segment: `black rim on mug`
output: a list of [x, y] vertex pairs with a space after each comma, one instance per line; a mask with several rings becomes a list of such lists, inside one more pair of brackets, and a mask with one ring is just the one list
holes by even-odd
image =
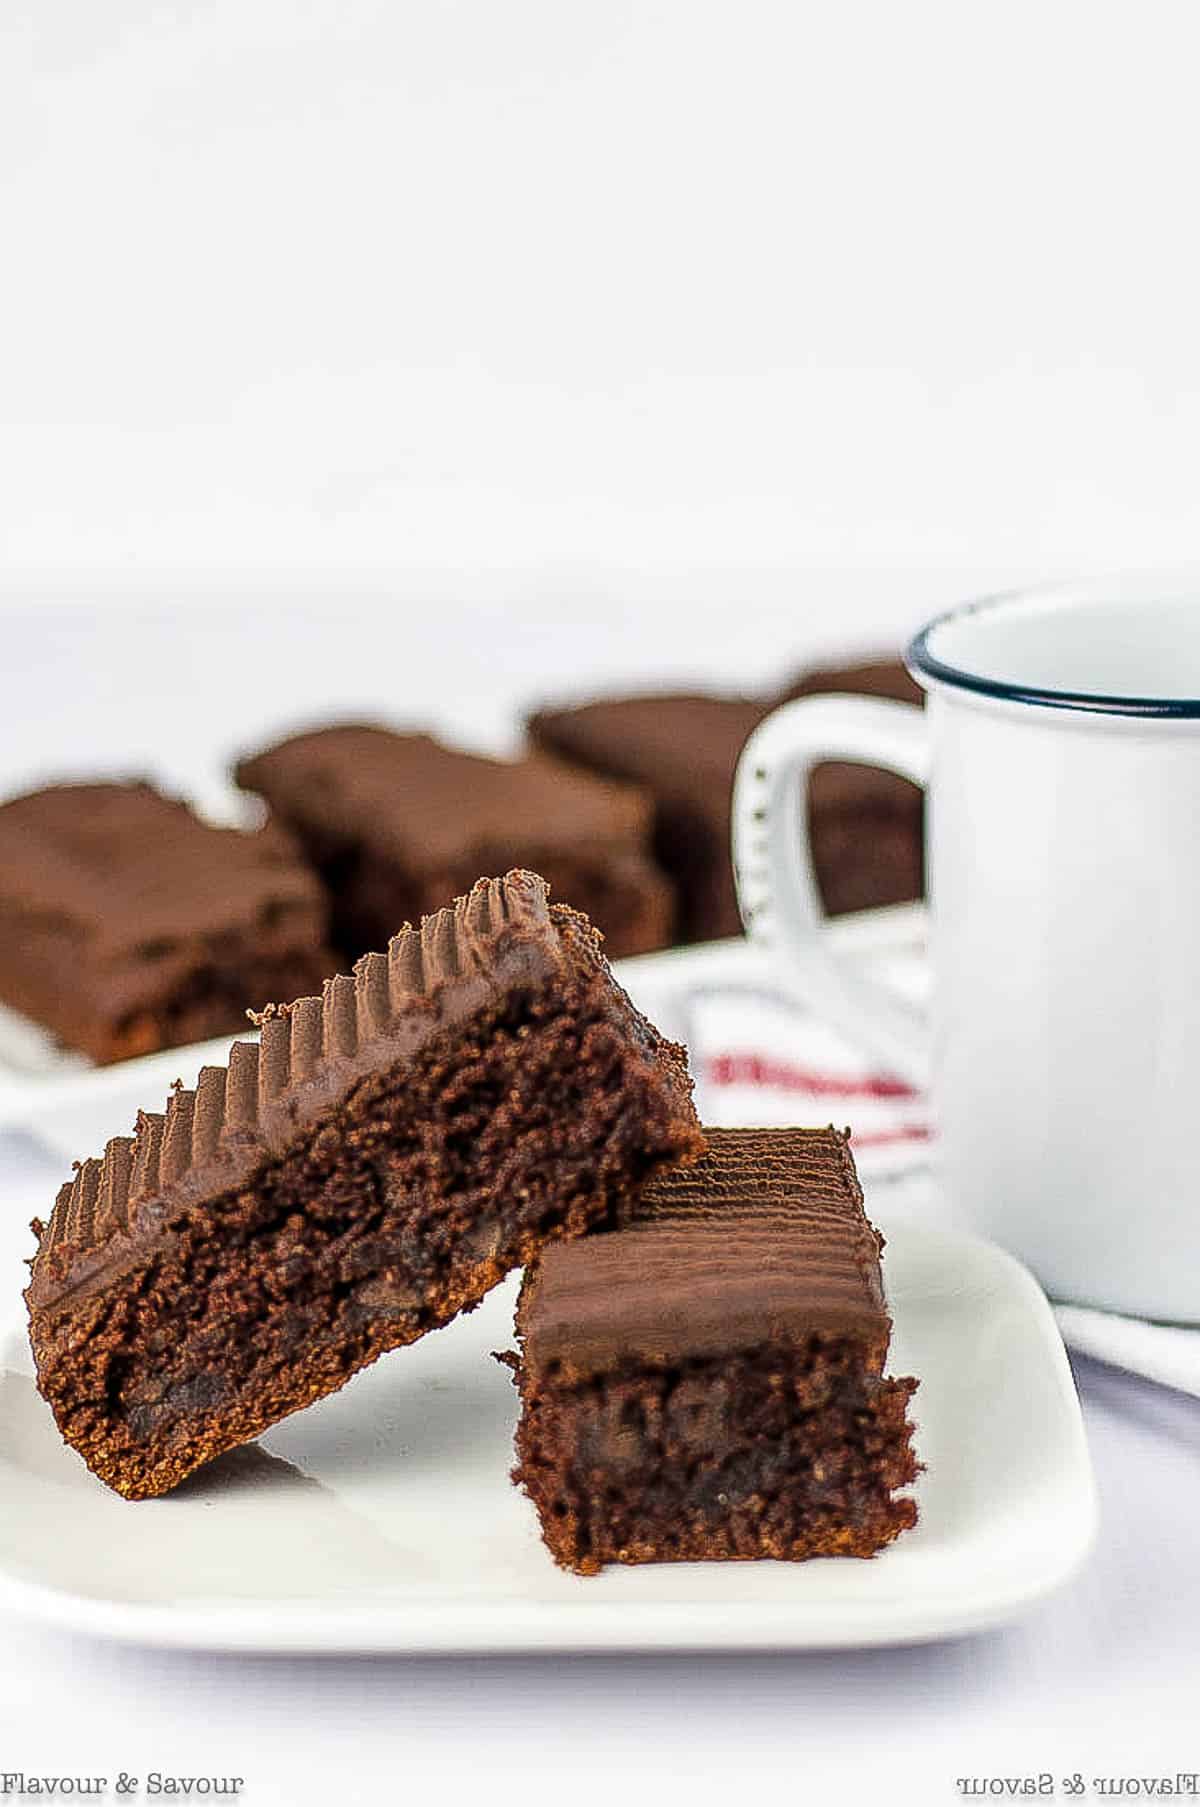
[[1169, 698], [1110, 694], [1030, 685], [991, 678], [940, 659], [930, 645], [942, 629], [963, 620], [1023, 602], [1052, 602], [1057, 598], [1063, 606], [1070, 606], [1073, 590], [1055, 586], [997, 592], [954, 607], [931, 620], [909, 643], [904, 654], [905, 663], [915, 676], [999, 700], [1067, 710], [1149, 718], [1200, 719], [1200, 697]]

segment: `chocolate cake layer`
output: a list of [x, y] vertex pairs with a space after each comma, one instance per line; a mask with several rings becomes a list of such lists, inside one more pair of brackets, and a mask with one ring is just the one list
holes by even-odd
[[915, 1380], [883, 1378], [891, 1330], [880, 1268], [881, 1240], [867, 1221], [846, 1138], [826, 1131], [711, 1129], [708, 1154], [689, 1170], [663, 1174], [646, 1188], [635, 1220], [625, 1228], [547, 1250], [526, 1276], [517, 1313], [521, 1407], [515, 1477], [531, 1495], [550, 1551], [564, 1566], [591, 1573], [607, 1562], [872, 1554], [916, 1520], [915, 1503], [896, 1494], [917, 1472], [906, 1414]]
[[533, 744], [599, 773], [639, 784], [655, 799], [654, 852], [677, 888], [679, 938], [687, 943], [741, 934], [730, 852], [732, 782], [738, 758], [747, 738], [767, 712], [767, 704], [747, 699], [678, 694], [601, 700], [574, 707], [537, 712], [527, 722]]
[[185, 805], [144, 783], [101, 783], [48, 787], [0, 805], [0, 1000], [44, 1024], [63, 1042], [102, 1063], [235, 1031], [245, 1024], [245, 1011], [274, 997], [312, 990], [335, 968], [326, 946], [327, 907], [320, 887], [288, 835], [275, 826], [251, 833], [208, 825]]
[[647, 793], [541, 756], [505, 762], [450, 748], [423, 734], [401, 734], [373, 725], [342, 725], [301, 734], [237, 765], [237, 782], [260, 795], [301, 840], [326, 882], [332, 902], [335, 937], [349, 960], [383, 943], [402, 923], [445, 904], [483, 871], [523, 865], [544, 873], [556, 897], [585, 911], [604, 933], [610, 957], [650, 951], [671, 940], [674, 909], [673, 889], [650, 855], [652, 804]]
[[261, 1045], [235, 1044], [228, 1067], [204, 1070], [195, 1093], [177, 1088], [162, 1115], [142, 1114], [134, 1139], [117, 1137], [62, 1190], [40, 1242], [27, 1295], [39, 1385], [67, 1439], [102, 1479], [131, 1499], [168, 1491], [200, 1463], [342, 1384], [362, 1365], [450, 1319], [553, 1238], [626, 1218], [642, 1182], [663, 1163], [693, 1159], [703, 1149], [682, 1050], [662, 1041], [614, 982], [587, 919], [548, 900], [540, 877], [516, 872], [476, 884], [471, 893], [325, 985], [324, 994], [264, 1014]]

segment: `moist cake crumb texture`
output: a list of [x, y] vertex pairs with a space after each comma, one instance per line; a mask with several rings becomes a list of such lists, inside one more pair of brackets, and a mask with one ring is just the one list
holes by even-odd
[[708, 1154], [695, 1166], [660, 1175], [645, 1189], [635, 1222], [625, 1228], [547, 1250], [525, 1278], [518, 1310], [520, 1417], [514, 1478], [532, 1498], [549, 1551], [561, 1565], [589, 1575], [609, 1563], [873, 1555], [916, 1521], [916, 1503], [901, 1492], [918, 1473], [907, 1412], [916, 1380], [884, 1376], [891, 1327], [882, 1286], [879, 1237], [867, 1220], [846, 1139], [834, 1131], [710, 1129]]

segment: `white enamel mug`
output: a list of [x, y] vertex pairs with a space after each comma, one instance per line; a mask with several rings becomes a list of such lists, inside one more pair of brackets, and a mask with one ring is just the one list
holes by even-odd
[[[940, 616], [912, 640], [906, 662], [928, 694], [928, 709], [855, 697], [808, 697], [776, 711], [751, 737], [739, 766], [734, 799], [734, 858], [747, 934], [772, 948], [780, 978], [912, 1081], [931, 1081], [947, 1196], [969, 1222], [1028, 1261], [1052, 1296], [1169, 1321], [1200, 1323], [1200, 575], [1186, 580], [1119, 580], [991, 597]], [[829, 759], [889, 767], [926, 786], [934, 1009], [928, 1025], [838, 963], [827, 943], [799, 799], [811, 767]]]

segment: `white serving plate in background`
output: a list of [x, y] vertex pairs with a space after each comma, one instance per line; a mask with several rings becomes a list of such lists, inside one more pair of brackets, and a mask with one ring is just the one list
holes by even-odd
[[925, 1472], [917, 1485], [920, 1524], [875, 1559], [615, 1567], [586, 1580], [556, 1570], [539, 1541], [533, 1509], [509, 1482], [517, 1396], [491, 1351], [511, 1347], [514, 1280], [495, 1290], [476, 1312], [373, 1365], [339, 1393], [282, 1422], [257, 1443], [223, 1458], [164, 1499], [131, 1505], [103, 1487], [63, 1443], [34, 1385], [25, 1333], [17, 1329], [0, 1350], [0, 1599], [25, 1612], [83, 1632], [145, 1643], [222, 1650], [404, 1653], [639, 1650], [821, 1649], [923, 1641], [973, 1632], [1014, 1618], [1067, 1580], [1087, 1556], [1097, 1522], [1093, 1481], [1075, 1389], [1052, 1314], [1036, 1283], [1013, 1258], [973, 1238], [886, 1220], [886, 1278], [895, 1324], [891, 1371], [921, 1377], [913, 1409]]

